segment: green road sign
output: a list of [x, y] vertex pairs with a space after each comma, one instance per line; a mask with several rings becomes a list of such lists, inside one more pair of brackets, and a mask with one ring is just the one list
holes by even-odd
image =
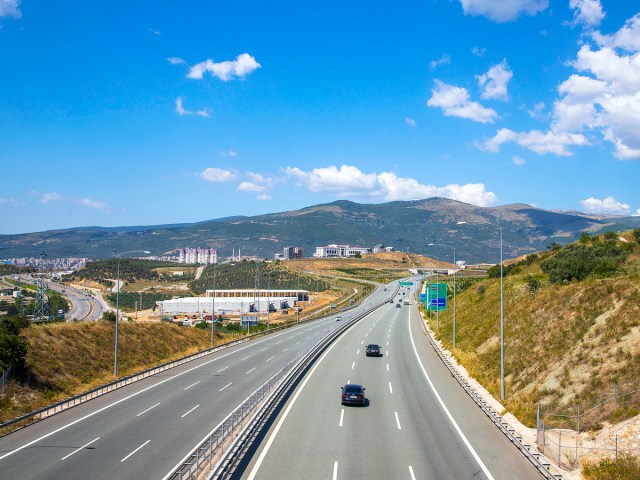
[[446, 310], [447, 298], [447, 284], [443, 283], [432, 283], [426, 285], [425, 305], [428, 310], [435, 311], [439, 311]]
[[412, 286], [413, 284], [413, 282], [409, 281], [400, 281], [399, 284], [401, 286]]

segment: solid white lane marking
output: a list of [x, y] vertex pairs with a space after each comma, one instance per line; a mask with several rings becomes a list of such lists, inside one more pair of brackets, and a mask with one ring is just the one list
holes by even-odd
[[401, 426], [399, 420], [398, 413], [396, 412], [394, 412], [398, 430], [401, 430]]
[[183, 418], [199, 407], [200, 406], [199, 404], [195, 406], [191, 409], [182, 415], [181, 418]]
[[389, 365], [387, 362], [386, 367], [387, 371], [389, 371]]
[[415, 355], [421, 370], [436, 398], [456, 431], [474, 458], [489, 480], [495, 480], [485, 465], [460, 428], [437, 391], [420, 358], [413, 337], [410, 326], [410, 317], [407, 317], [407, 323], [409, 327], [409, 332], [411, 341]]
[[344, 411], [344, 407], [341, 411], [341, 413], [339, 423], [339, 427], [342, 427], [343, 425]]
[[407, 467], [409, 468], [410, 476], [411, 476], [411, 480], [416, 480], [416, 478], [414, 474], [412, 466]]
[[248, 356], [247, 356], [241, 359], [241, 361], [243, 361], [251, 357], [251, 355], [250, 355]]
[[246, 374], [248, 374], [255, 370], [256, 370], [257, 367], [255, 367], [246, 372]]
[[229, 383], [220, 389], [219, 392], [223, 391], [225, 389], [231, 385], [232, 385], [232, 382]]
[[160, 402], [159, 402], [154, 405], [141, 412], [136, 415], [138, 417], [149, 411], [159, 405], [160, 405]]
[[230, 367], [228, 366], [226, 366], [221, 369], [216, 372], [219, 373], [227, 369], [228, 368]]
[[274, 357], [273, 356], [269, 358], [265, 361], [268, 362], [274, 358], [276, 357]]
[[125, 461], [145, 446], [151, 441], [149, 440], [148, 440], [145, 442], [120, 461], [121, 463]]
[[338, 462], [336, 461], [335, 460], [334, 464], [332, 480], [337, 480]]
[[94, 439], [65, 456], [66, 457], [61, 458], [61, 460], [64, 460], [70, 457], [76, 453], [84, 449], [91, 444], [97, 441], [100, 437], [98, 437]]
[[352, 369], [353, 370], [355, 366], [355, 360], [352, 364], [351, 370]]
[[391, 395], [393, 392], [391, 382], [389, 382], [389, 388]]
[[[275, 439], [286, 419], [289, 413], [295, 404], [299, 396], [308, 382], [312, 377], [316, 370], [331, 351], [351, 329], [350, 326], [346, 331], [341, 334], [336, 341], [332, 343], [315, 364], [298, 389], [277, 424], [273, 432], [266, 443], [264, 448], [260, 454], [247, 480], [254, 480], [261, 465], [268, 453]], [[337, 476], [337, 460], [334, 465], [334, 480]]]
[[200, 383], [200, 381], [198, 381], [190, 385], [185, 388], [184, 387], [184, 391], [185, 391], [196, 385]]
[[285, 348], [282, 352], [282, 353], [286, 352], [289, 348], [288, 346], [287, 348]]

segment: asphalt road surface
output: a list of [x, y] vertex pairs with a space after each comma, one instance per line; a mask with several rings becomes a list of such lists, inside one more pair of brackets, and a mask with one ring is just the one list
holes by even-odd
[[[300, 351], [309, 348], [310, 342], [339, 325], [332, 316], [235, 346], [140, 381], [0, 438], [0, 479], [160, 479], [170, 472], [193, 447], [251, 393]], [[372, 303], [392, 293], [378, 289], [366, 303]], [[341, 313], [344, 322], [356, 312]]]
[[[436, 356], [419, 324], [419, 315], [414, 305], [398, 307], [387, 304], [356, 324], [341, 336], [310, 371], [271, 427], [240, 478], [252, 480], [285, 479], [447, 479], [479, 479], [530, 480], [542, 478], [537, 472], [506, 439], [463, 391]], [[365, 407], [340, 405], [340, 387], [349, 382], [365, 385], [367, 400]], [[365, 347], [369, 342], [382, 345], [382, 357], [365, 357]]]

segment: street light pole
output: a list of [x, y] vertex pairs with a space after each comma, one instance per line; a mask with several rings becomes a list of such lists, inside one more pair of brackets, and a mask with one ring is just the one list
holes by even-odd
[[456, 348], [456, 289], [456, 272], [457, 274], [456, 265], [456, 250], [455, 246], [447, 244], [441, 243], [429, 243], [428, 246], [444, 246], [449, 247], [453, 249], [454, 276], [454, 298], [453, 321], [453, 348]]
[[213, 269], [212, 292], [212, 314], [211, 337], [211, 347], [215, 346], [214, 345], [215, 321], [215, 275], [216, 271], [215, 267], [215, 263], [214, 262]]
[[131, 253], [139, 252], [149, 254], [151, 251], [134, 250], [128, 251], [113, 255], [117, 258], [117, 272], [116, 295], [116, 308], [115, 331], [115, 336], [114, 359], [114, 378], [117, 378], [118, 366], [118, 335], [119, 313], [119, 302], [120, 280], [120, 262], [121, 256], [126, 254]]
[[488, 222], [470, 222], [462, 221], [456, 223], [459, 225], [471, 223], [485, 224], [493, 226], [499, 230], [500, 244], [500, 371], [501, 393], [501, 400], [505, 401], [504, 364], [504, 300], [503, 277], [503, 233], [501, 225]]
[[268, 275], [268, 289], [267, 296], [268, 294], [267, 309], [267, 330], [269, 330], [270, 326], [270, 282], [271, 270], [269, 270]]

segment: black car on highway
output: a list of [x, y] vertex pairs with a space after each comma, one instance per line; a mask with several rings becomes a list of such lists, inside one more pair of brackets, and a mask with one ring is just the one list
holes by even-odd
[[381, 348], [379, 345], [375, 344], [368, 344], [366, 348], [366, 356], [381, 356]]
[[352, 404], [355, 405], [365, 405], [365, 389], [362, 385], [349, 383], [342, 387], [341, 401], [342, 405]]

